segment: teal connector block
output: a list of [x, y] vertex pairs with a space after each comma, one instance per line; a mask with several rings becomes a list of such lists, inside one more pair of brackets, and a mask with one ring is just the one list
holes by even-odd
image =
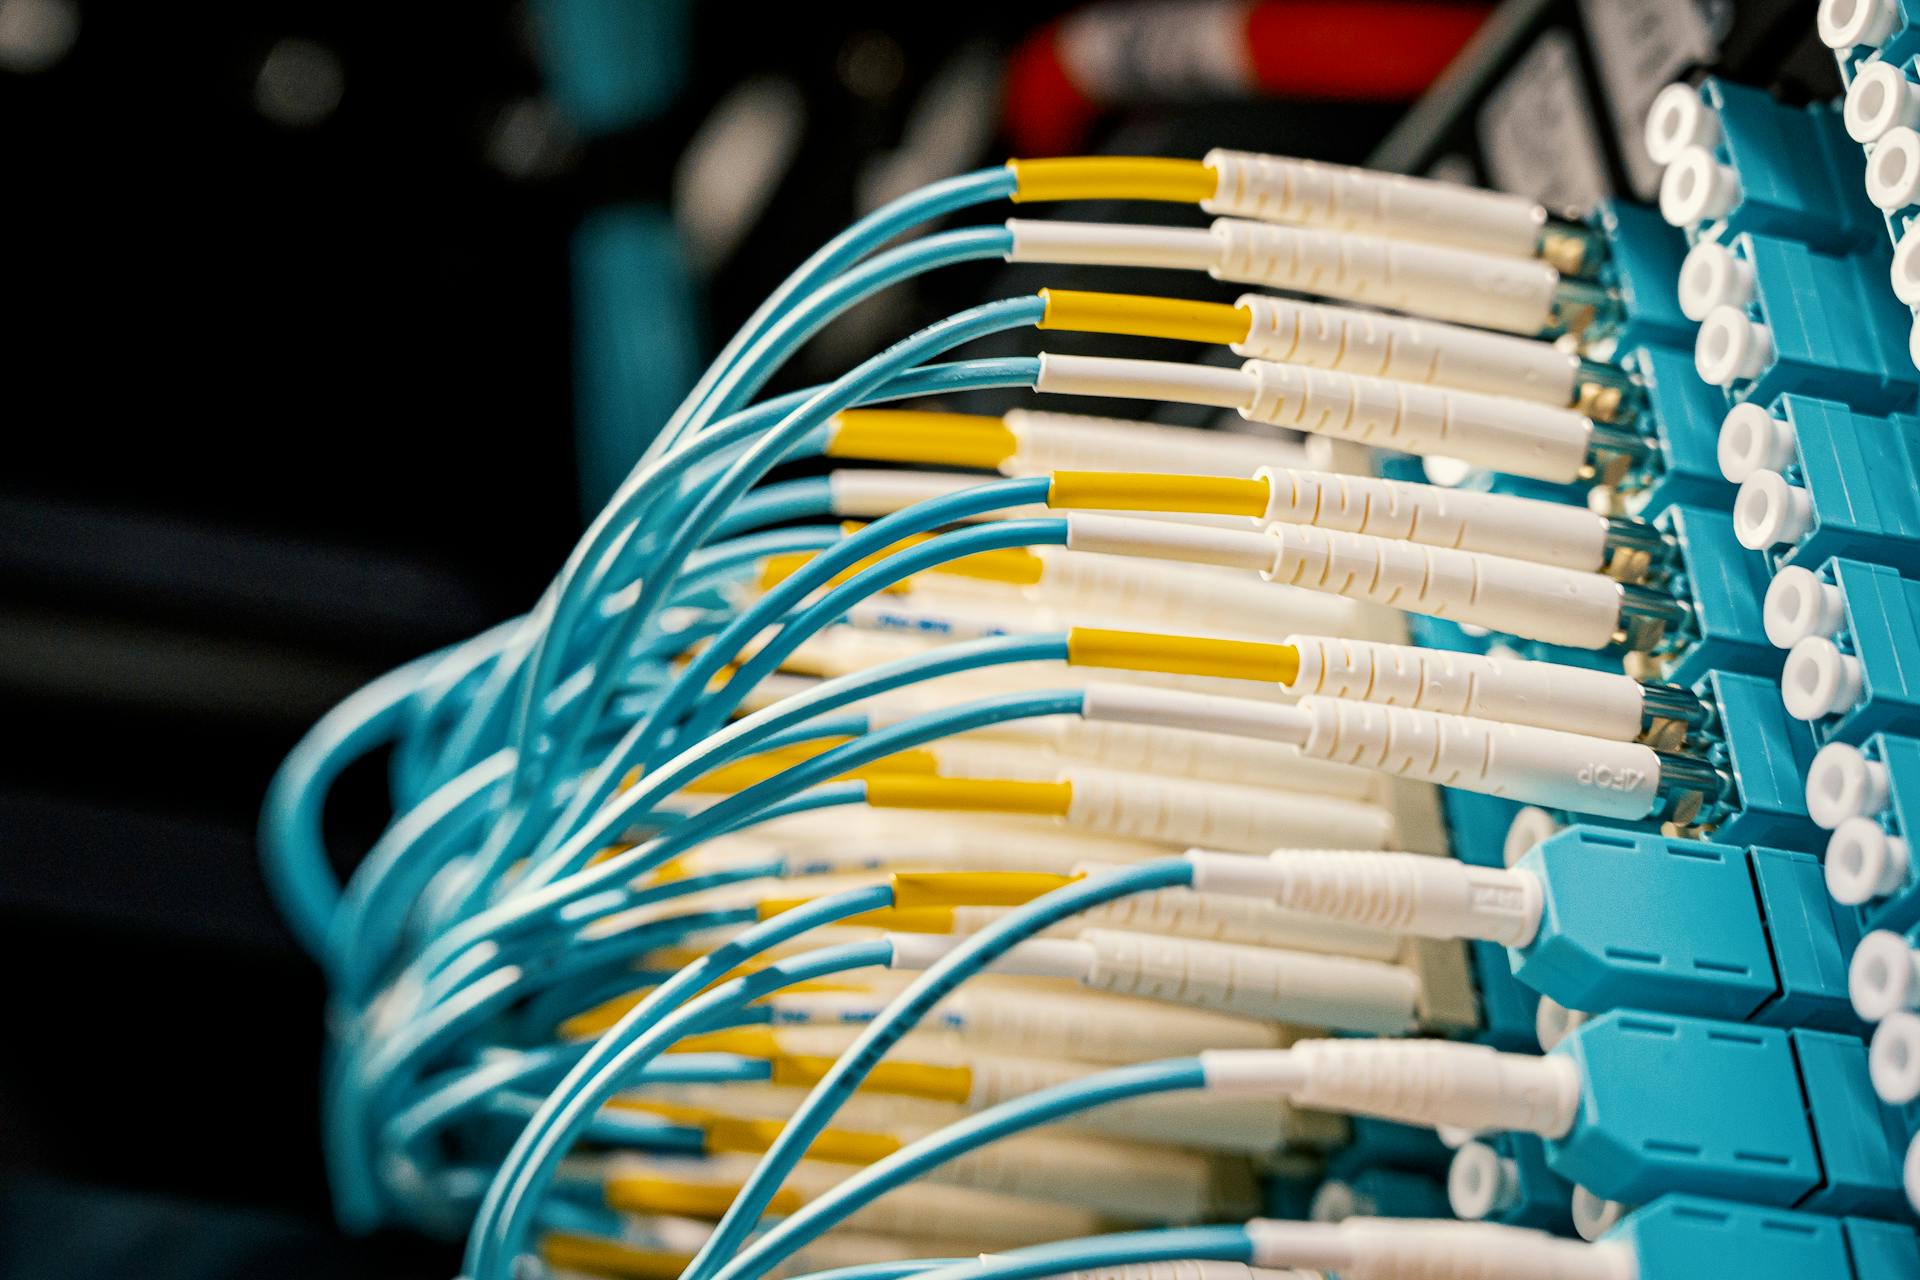
[[1899, 1173], [1905, 1150], [1905, 1122], [1874, 1103], [1867, 1068], [1867, 1046], [1857, 1038], [1810, 1030], [1787, 1030], [1616, 1010], [1581, 1024], [1550, 1052], [1570, 1057], [1580, 1068], [1582, 1101], [1569, 1132], [1545, 1143], [1554, 1171], [1601, 1197], [1637, 1204], [1669, 1191], [1718, 1196], [1746, 1203], [1875, 1217], [1908, 1215]]
[[[1729, 400], [1767, 402], [1790, 392], [1820, 395], [1875, 414], [1912, 407], [1920, 390], [1920, 377], [1907, 350], [1911, 315], [1889, 290], [1890, 251], [1883, 240], [1840, 257], [1817, 253], [1795, 240], [1745, 233], [1730, 240], [1728, 248], [1752, 267], [1753, 291], [1745, 313], [1768, 329], [1774, 356], [1754, 379], [1737, 381], [1727, 388]], [[1710, 343], [1716, 331], [1709, 315], [1701, 342]]]
[[1859, 414], [1834, 401], [1787, 395], [1768, 407], [1769, 415], [1787, 424], [1793, 437], [1793, 458], [1783, 474], [1808, 497], [1809, 527], [1796, 541], [1769, 549], [1774, 563], [1814, 567], [1835, 556], [1889, 566], [1908, 574], [1920, 575], [1920, 418], [1899, 413], [1882, 417]]
[[1827, 892], [1820, 860], [1812, 853], [1754, 847], [1745, 853], [1771, 948], [1778, 994], [1750, 1020], [1768, 1025], [1822, 1029], [1859, 1037], [1867, 1030], [1855, 1014], [1847, 990], [1847, 963], [1862, 933], [1859, 913], [1833, 901]]
[[1920, 1275], [1920, 1239], [1911, 1227], [1896, 1223], [1850, 1218], [1841, 1223], [1853, 1269], [1852, 1280], [1911, 1280]]
[[1858, 662], [1859, 692], [1852, 706], [1811, 722], [1813, 738], [1821, 744], [1832, 739], [1857, 744], [1880, 732], [1920, 736], [1920, 583], [1903, 578], [1892, 568], [1850, 560], [1827, 561], [1818, 572], [1821, 579], [1838, 587], [1842, 601], [1840, 629], [1831, 637], [1835, 647]]
[[[1846, 961], [1857, 935], [1838, 931], [1816, 858], [1582, 825], [1568, 828], [1536, 846], [1516, 866], [1537, 876], [1543, 891], [1543, 918], [1534, 940], [1509, 952], [1515, 977], [1564, 1006], [1592, 1013], [1623, 1007], [1776, 1026], [1815, 1026], [1859, 1033], [1846, 990]], [[1619, 886], [1631, 884], [1635, 893], [1623, 902]]]
[[1452, 1154], [1431, 1129], [1369, 1117], [1357, 1116], [1351, 1120], [1351, 1138], [1348, 1144], [1332, 1154], [1326, 1171], [1329, 1177], [1343, 1179], [1356, 1176], [1370, 1168], [1385, 1167], [1418, 1172], [1437, 1178], [1445, 1175]]
[[1723, 394], [1697, 377], [1691, 350], [1651, 345], [1630, 350], [1620, 362], [1641, 388], [1644, 406], [1638, 425], [1651, 446], [1648, 461], [1622, 486], [1633, 491], [1631, 510], [1649, 521], [1674, 504], [1710, 509], [1731, 510], [1737, 490], [1726, 482], [1717, 459], [1717, 441], [1726, 406]]
[[1904, 1218], [1910, 1214], [1902, 1183], [1902, 1164], [1915, 1108], [1894, 1109], [1881, 1103], [1870, 1085], [1861, 1041], [1845, 1036], [1800, 1029], [1789, 1036], [1798, 1063], [1810, 1121], [1818, 1141], [1824, 1177], [1822, 1186], [1797, 1207], [1823, 1213], [1880, 1218]]
[[[1888, 804], [1872, 819], [1891, 834], [1910, 840], [1920, 831], [1920, 740], [1889, 734], [1875, 734], [1860, 745], [1863, 754], [1885, 768], [1888, 784]], [[1888, 895], [1871, 900], [1860, 909], [1860, 925], [1863, 930], [1885, 929], [1905, 933], [1920, 925], [1920, 865], [1909, 864], [1900, 884]]]
[[1549, 1160], [1558, 1173], [1602, 1198], [1637, 1204], [1669, 1191], [1720, 1196], [1756, 1204], [1791, 1207], [1820, 1187], [1822, 1166], [1785, 1031], [1617, 1010], [1581, 1024], [1550, 1052], [1571, 1057], [1581, 1069], [1580, 1110], [1569, 1133], [1545, 1142]]
[[1749, 232], [1795, 239], [1820, 250], [1836, 253], [1884, 241], [1883, 224], [1860, 194], [1864, 181], [1864, 160], [1859, 148], [1845, 133], [1838, 109], [1820, 103], [1800, 109], [1777, 101], [1766, 91], [1708, 78], [1700, 87], [1704, 99], [1719, 119], [1721, 136], [1713, 149], [1717, 161], [1732, 168], [1739, 180], [1740, 196], [1720, 221], [1695, 229], [1697, 234], [1719, 240]]
[[1619, 300], [1620, 320], [1612, 335], [1620, 349], [1655, 343], [1690, 349], [1698, 326], [1680, 311], [1675, 284], [1687, 246], [1684, 237], [1649, 207], [1620, 201], [1604, 201], [1593, 219], [1607, 246], [1607, 260], [1600, 279]]
[[[1602, 1239], [1630, 1244], [1637, 1263], [1637, 1280], [1882, 1280], [1881, 1273], [1860, 1271], [1841, 1220], [1686, 1195], [1666, 1195], [1631, 1212]], [[1911, 1231], [1885, 1223], [1888, 1232], [1912, 1235]], [[1897, 1248], [1875, 1255], [1898, 1257]], [[1882, 1244], [1876, 1233], [1871, 1244]]]
[[1673, 596], [1690, 604], [1686, 621], [1661, 644], [1661, 653], [1672, 658], [1666, 677], [1673, 683], [1692, 686], [1711, 671], [1740, 672], [1777, 678], [1785, 655], [1766, 638], [1762, 608], [1770, 576], [1764, 558], [1738, 542], [1732, 517], [1725, 512], [1671, 505], [1654, 522], [1673, 544], [1672, 574], [1666, 585]]
[[1819, 848], [1825, 836], [1807, 815], [1803, 782], [1816, 747], [1809, 726], [1788, 716], [1776, 680], [1738, 673], [1714, 671], [1692, 689], [1716, 710], [1708, 758], [1733, 780], [1733, 810], [1714, 833], [1720, 842], [1744, 847]]

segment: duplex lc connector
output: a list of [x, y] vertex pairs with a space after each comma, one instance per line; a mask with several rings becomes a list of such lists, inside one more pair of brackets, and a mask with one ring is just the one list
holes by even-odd
[[[1427, 937], [1488, 941], [1508, 946], [1514, 976], [1561, 1006], [1589, 1014], [1622, 1007], [1787, 1027], [1802, 1026], [1858, 1033], [1841, 974], [1858, 928], [1826, 899], [1817, 860], [1806, 854], [1728, 846], [1599, 827], [1573, 826], [1537, 844], [1508, 869], [1409, 854], [1280, 850], [1263, 859], [1191, 850], [1195, 892], [1270, 900], [1288, 909], [1355, 926]], [[1617, 891], [1624, 882], [1637, 886], [1634, 902], [1622, 904]]]
[[1540, 1135], [1555, 1172], [1602, 1198], [1636, 1204], [1670, 1192], [1722, 1196], [1752, 1204], [1901, 1220], [1906, 1214], [1901, 1168], [1908, 1130], [1905, 1119], [1877, 1105], [1871, 1096], [1865, 1045], [1853, 1037], [1618, 1010], [1584, 1021], [1542, 1057], [1505, 1053], [1482, 1046], [1429, 1040], [1304, 1040], [1284, 1050], [1230, 1051], [1200, 1056], [1210, 1081], [1224, 1087], [1277, 1094], [1297, 1105], [1475, 1132], [1512, 1130]]
[[1509, 474], [1567, 484], [1615, 469], [1617, 460], [1643, 457], [1646, 443], [1628, 431], [1601, 426], [1574, 410], [1521, 400], [1270, 361], [1250, 360], [1238, 370], [1176, 363], [1042, 353], [1034, 390], [1054, 394], [1163, 400], [1235, 409], [1246, 420], [1418, 455], [1450, 457]]

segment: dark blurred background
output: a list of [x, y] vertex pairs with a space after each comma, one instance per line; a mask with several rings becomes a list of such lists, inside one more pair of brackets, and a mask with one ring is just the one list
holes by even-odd
[[[1636, 125], [1645, 101], [1667, 81], [1719, 61], [1800, 96], [1830, 91], [1831, 64], [1808, 48], [1810, 4], [1513, 0], [1494, 17], [1471, 0], [1104, 0], [1091, 4], [698, 5], [651, 0], [393, 5], [0, 0], [0, 224], [5, 233], [6, 441], [0, 469], [0, 1262], [4, 1277], [450, 1276], [452, 1247], [399, 1238], [346, 1242], [330, 1229], [316, 1141], [322, 986], [271, 910], [256, 870], [252, 823], [269, 773], [307, 724], [366, 678], [523, 609], [716, 344], [805, 252], [890, 195], [1013, 154], [1107, 151], [1198, 156], [1214, 144], [1394, 166], [1516, 186], [1570, 207], [1645, 188]], [[814, 382], [953, 308], [1044, 284], [1033, 271], [952, 270], [860, 309], [812, 344], [790, 376]], [[344, 780], [330, 815], [343, 870], [385, 818], [377, 763]], [[1419, 111], [1407, 106], [1455, 62]]]

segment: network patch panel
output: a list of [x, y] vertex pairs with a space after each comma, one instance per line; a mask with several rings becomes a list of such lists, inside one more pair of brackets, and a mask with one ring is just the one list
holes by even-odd
[[[1917, 414], [1902, 205], [1882, 216], [1896, 131], [1920, 116], [1906, 0], [1827, 0], [1816, 16], [1850, 86], [1845, 102], [1796, 106], [1712, 77], [1658, 95], [1644, 141], [1662, 176], [1657, 209], [1612, 202], [1577, 220], [1516, 196], [1255, 154], [1017, 161], [904, 196], [813, 256], [720, 356], [527, 617], [393, 674], [327, 717], [276, 779], [263, 828], [276, 890], [336, 991], [328, 1134], [342, 1219], [465, 1236], [470, 1280], [547, 1271], [746, 1280], [770, 1274], [982, 1280], [1067, 1273], [1243, 1275], [1887, 1278], [1920, 1274], [1920, 898], [1907, 835], [1920, 792]], [[780, 362], [843, 309], [916, 274], [988, 257], [1048, 266], [1059, 285], [963, 310], [813, 389], [760, 398]], [[396, 821], [344, 888], [324, 870], [319, 800], [346, 759], [392, 743]], [[897, 239], [922, 223], [1000, 201], [1186, 204], [1206, 226], [1021, 218]], [[1087, 396], [1194, 405], [1240, 418], [1243, 432], [1207, 434], [1072, 414]], [[1167, 342], [1161, 359], [1046, 352], [1057, 330]], [[1232, 304], [1161, 296], [1157, 282], [1187, 271], [1250, 288]], [[1020, 397], [1005, 415], [954, 414], [942, 397], [988, 387]], [[1028, 329], [1039, 354], [968, 359], [969, 340]], [[1073, 289], [1084, 264], [1136, 270], [1136, 293]], [[769, 479], [792, 458], [819, 460], [825, 477]]]

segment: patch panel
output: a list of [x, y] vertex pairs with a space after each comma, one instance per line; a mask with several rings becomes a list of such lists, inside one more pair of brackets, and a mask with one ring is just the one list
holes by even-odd
[[[594, 993], [575, 1056], [511, 1092], [553, 1088], [503, 1148], [469, 1236], [470, 1280], [512, 1276], [554, 1187], [604, 1192], [602, 1166], [565, 1153], [643, 1134], [603, 1119], [625, 1094], [700, 1132], [705, 1210], [691, 1280], [752, 1280], [950, 1159], [996, 1194], [1047, 1190], [983, 1146], [1061, 1120], [1151, 1145], [1199, 1156], [1244, 1191], [1259, 1158], [1267, 1207], [1320, 1223], [1247, 1222], [1224, 1260], [1394, 1278], [1396, 1247], [1449, 1274], [1678, 1275], [1897, 1276], [1917, 1261], [1907, 1154], [1920, 1109], [1887, 1084], [1893, 1032], [1869, 1040], [1856, 969], [1920, 920], [1904, 835], [1920, 777], [1904, 671], [1920, 652], [1917, 374], [1878, 216], [1858, 195], [1868, 169], [1840, 111], [1711, 80], [1660, 95], [1648, 137], [1665, 170], [1660, 213], [1616, 203], [1575, 225], [1526, 200], [1260, 155], [1016, 162], [977, 191], [1020, 199], [1161, 199], [1214, 214], [1210, 228], [1023, 220], [929, 237], [940, 254], [1182, 272], [1319, 294], [1325, 304], [1248, 294], [1231, 304], [1053, 289], [963, 312], [776, 409], [748, 403], [787, 342], [884, 277], [938, 257], [924, 242], [882, 251], [848, 283], [816, 284], [730, 356], [566, 567], [541, 610], [440, 719], [408, 798], [435, 814], [456, 782], [501, 767], [486, 824], [428, 901], [349, 913], [323, 933], [379, 952], [332, 955], [355, 1007], [339, 1176], [373, 1218], [420, 1213], [379, 1156], [396, 1124], [485, 1095], [474, 1074], [547, 1064], [546, 1027], [494, 1015], [521, 998], [549, 1024]], [[967, 385], [1208, 405], [1256, 427], [1401, 454], [1363, 478], [1248, 458], [1258, 443], [1032, 414], [981, 418], [874, 407], [902, 380], [920, 397]], [[1244, 365], [1070, 355], [926, 364], [968, 338], [1026, 327], [1225, 347]], [[796, 1093], [752, 1117], [665, 1099], [646, 1065]], [[851, 483], [748, 489], [788, 455], [954, 469]], [[1094, 1239], [1063, 1255], [1084, 1269], [1151, 1262]], [[790, 988], [853, 989], [831, 1027]], [[1246, 1196], [1166, 1209], [1169, 1219], [1244, 1212]], [[635, 669], [616, 702], [599, 665], [618, 653]], [[832, 1150], [865, 1167], [835, 1183], [816, 1169]], [[427, 1066], [455, 1072], [456, 1098], [428, 1094]]]

